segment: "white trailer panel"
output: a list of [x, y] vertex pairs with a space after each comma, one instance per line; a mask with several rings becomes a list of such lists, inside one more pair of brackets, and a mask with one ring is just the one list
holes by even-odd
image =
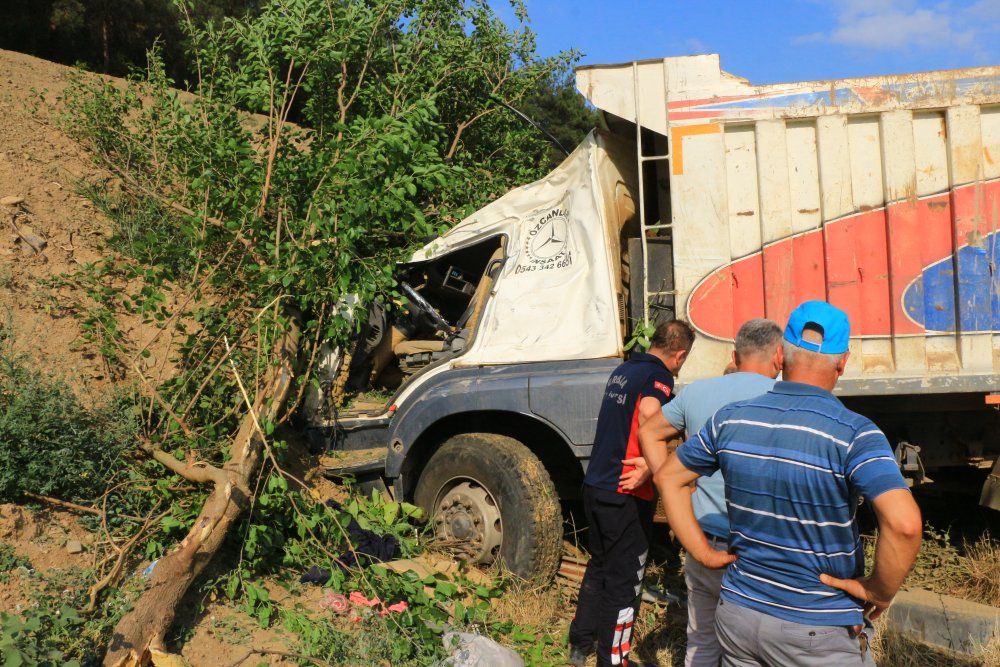
[[671, 155], [659, 176], [669, 178], [670, 217], [668, 230], [649, 230], [646, 236], [671, 235], [677, 314], [694, 324], [700, 339], [683, 375], [685, 381], [719, 374], [728, 361], [734, 332], [746, 319], [767, 315], [783, 325], [791, 309], [804, 299], [825, 299], [847, 311], [852, 321], [851, 362], [840, 389], [849, 394], [1000, 390], [1000, 303], [997, 230], [1000, 181], [1000, 67], [757, 86], [721, 70], [717, 54], [578, 68], [577, 86], [592, 103], [609, 114], [664, 135]]

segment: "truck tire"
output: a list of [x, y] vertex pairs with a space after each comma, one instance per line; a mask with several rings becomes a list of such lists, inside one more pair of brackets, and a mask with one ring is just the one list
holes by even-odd
[[561, 554], [562, 528], [560, 507], [551, 478], [537, 457], [521, 443], [512, 438], [494, 434], [474, 433], [456, 435], [446, 441], [431, 457], [419, 479], [415, 494], [415, 502], [427, 511], [436, 535], [443, 540], [467, 543], [469, 560], [483, 564], [500, 561], [513, 573], [534, 583], [546, 583], [554, 576]]

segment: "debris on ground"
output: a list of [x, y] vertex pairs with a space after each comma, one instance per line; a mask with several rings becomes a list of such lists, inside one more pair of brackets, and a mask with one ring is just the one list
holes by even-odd
[[459, 632], [449, 632], [442, 635], [446, 647], [456, 646], [454, 652], [440, 664], [452, 667], [523, 667], [524, 663], [520, 656], [514, 651], [497, 643], [493, 640], [479, 634]]
[[429, 554], [425, 554], [414, 558], [394, 560], [383, 564], [387, 569], [400, 574], [412, 571], [422, 578], [439, 574], [451, 578], [460, 576], [477, 585], [489, 585], [493, 584], [493, 578], [484, 572], [474, 567], [463, 568], [461, 563], [452, 559]]

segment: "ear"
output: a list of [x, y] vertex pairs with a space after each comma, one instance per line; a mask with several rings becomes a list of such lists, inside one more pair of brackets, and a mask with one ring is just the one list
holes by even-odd
[[780, 344], [776, 346], [775, 353], [773, 357], [773, 362], [776, 370], [780, 372], [783, 368], [784, 364], [784, 352], [783, 345]]
[[737, 352], [733, 349], [732, 356], [732, 364], [735, 368], [739, 366], [739, 358]]
[[679, 371], [685, 362], [689, 354], [690, 350], [680, 350], [674, 353], [675, 364], [676, 372], [680, 372]]
[[840, 360], [837, 365], [837, 373], [838, 377], [842, 376], [845, 371], [846, 367], [850, 354], [849, 350], [843, 354]]

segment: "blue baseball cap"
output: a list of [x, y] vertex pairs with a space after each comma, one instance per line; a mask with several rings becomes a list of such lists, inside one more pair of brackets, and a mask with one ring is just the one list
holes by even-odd
[[[828, 354], [841, 354], [849, 351], [850, 325], [847, 313], [824, 301], [814, 300], [801, 303], [790, 315], [784, 334], [784, 340], [806, 350]], [[823, 331], [823, 343], [815, 343], [802, 339], [804, 328], [811, 323]]]

